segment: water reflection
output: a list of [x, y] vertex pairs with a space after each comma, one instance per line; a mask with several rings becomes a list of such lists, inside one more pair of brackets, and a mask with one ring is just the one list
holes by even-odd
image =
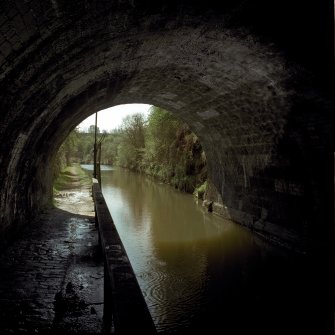
[[[294, 321], [298, 325], [306, 311], [303, 285], [301, 285], [300, 271], [296, 266], [296, 262], [285, 252], [272, 247], [238, 225], [203, 211], [202, 207], [196, 204], [192, 196], [176, 191], [168, 185], [161, 184], [123, 169], [102, 170], [102, 190], [116, 226], [123, 242], [158, 330], [165, 334], [184, 334], [199, 331], [208, 334], [216, 333], [220, 330], [237, 334], [245, 330], [265, 330], [277, 323], [277, 330], [285, 330], [288, 324]], [[274, 333], [273, 329], [268, 334]]]

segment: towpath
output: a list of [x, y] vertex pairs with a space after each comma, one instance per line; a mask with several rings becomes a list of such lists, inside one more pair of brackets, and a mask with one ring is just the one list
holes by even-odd
[[6, 249], [0, 257], [0, 334], [11, 333], [15, 334], [26, 333], [59, 333], [63, 334], [74, 333], [102, 333], [103, 291], [103, 263], [99, 257], [98, 236], [94, 221], [94, 207], [90, 192], [90, 179], [79, 172], [76, 167], [67, 170], [66, 182], [55, 198], [55, 207], [45, 211], [36, 222], [28, 223], [16, 242]]

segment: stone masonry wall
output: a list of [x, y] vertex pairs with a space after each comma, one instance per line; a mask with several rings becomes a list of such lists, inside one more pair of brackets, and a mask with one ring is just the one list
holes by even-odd
[[270, 6], [266, 1], [222, 1], [218, 4], [211, 0], [197, 4], [189, 1], [75, 1], [3, 0], [0, 5], [0, 200], [0, 234], [2, 241], [30, 220], [50, 201], [52, 161], [57, 150], [72, 128], [97, 110], [123, 103], [149, 103], [165, 108], [186, 121], [198, 136], [206, 153], [210, 177], [220, 194], [230, 216], [236, 221], [285, 240], [288, 231], [294, 231], [297, 237], [294, 241], [301, 249], [317, 249], [330, 242], [327, 238], [332, 189], [328, 176], [332, 170], [332, 149], [331, 122], [332, 100], [331, 77], [327, 67], [332, 60], [327, 48], [333, 43], [329, 30], [332, 26], [331, 8], [323, 1], [273, 1]]

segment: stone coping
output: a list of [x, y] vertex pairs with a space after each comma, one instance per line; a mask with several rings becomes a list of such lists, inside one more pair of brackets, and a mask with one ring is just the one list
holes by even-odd
[[134, 333], [145, 334], [156, 334], [156, 329], [137, 280], [126, 252], [109, 211], [97, 180], [93, 178], [92, 193], [95, 204], [96, 217], [105, 265], [105, 311], [104, 320], [113, 324], [116, 334], [130, 334]]

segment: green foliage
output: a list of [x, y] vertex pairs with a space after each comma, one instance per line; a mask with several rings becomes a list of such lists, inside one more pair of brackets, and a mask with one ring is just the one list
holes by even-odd
[[198, 199], [204, 199], [204, 196], [207, 189], [207, 179], [206, 181], [195, 189], [193, 193]]
[[[160, 108], [152, 107], [147, 121], [142, 114], [135, 114], [124, 118], [120, 129], [105, 136], [102, 143], [101, 164], [117, 165], [150, 175], [179, 189], [191, 193], [198, 187], [204, 183], [207, 177], [205, 154], [196, 135], [192, 133], [188, 126], [170, 113]], [[88, 133], [81, 133], [75, 130], [71, 133], [58, 152], [56, 163], [58, 172], [64, 167], [73, 163], [93, 163], [93, 153], [94, 139], [93, 126]]]
[[62, 190], [70, 189], [74, 187], [79, 185], [84, 186], [91, 185], [91, 179], [80, 166], [79, 164], [70, 164], [72, 165], [68, 166], [61, 170], [54, 182], [54, 193], [56, 193]]
[[143, 114], [137, 113], [138, 114], [130, 115], [124, 118], [122, 123], [121, 130], [123, 139], [127, 144], [132, 146], [135, 148], [144, 148], [145, 144], [145, 122]]
[[161, 109], [156, 107], [152, 107], [150, 114], [148, 118], [148, 123], [146, 141], [146, 154], [145, 159], [155, 165], [171, 165], [169, 164], [174, 158], [174, 147], [173, 142], [179, 126], [177, 119], [171, 114]]
[[142, 160], [143, 153], [145, 150], [145, 122], [143, 114], [138, 113], [127, 117], [123, 119], [123, 122], [121, 127], [120, 136], [117, 154], [117, 164], [121, 166], [135, 170], [139, 170]]
[[137, 153], [136, 148], [132, 145], [126, 142], [121, 142], [118, 147], [118, 155], [117, 164], [120, 166], [129, 168], [134, 169], [136, 169], [137, 165]]
[[76, 129], [71, 132], [67, 138], [63, 143], [59, 149], [56, 155], [54, 166], [54, 178], [56, 178], [65, 167], [70, 165], [73, 160], [75, 160], [78, 153], [79, 147], [78, 149], [77, 145], [80, 141], [79, 140], [79, 133], [77, 129]]
[[[114, 132], [111, 134], [107, 134], [102, 144], [101, 163], [111, 165], [115, 165], [117, 164], [118, 152], [118, 148], [121, 140], [121, 136], [120, 132]], [[87, 161], [88, 161], [94, 157], [91, 155]], [[93, 142], [92, 144], [92, 149], [93, 147]]]
[[168, 112], [160, 108], [152, 107], [148, 119], [146, 132], [145, 151], [141, 164], [141, 170], [148, 174], [158, 178], [163, 181], [168, 183], [181, 190], [192, 193], [196, 186], [202, 183], [206, 178], [206, 165], [205, 156], [198, 139], [195, 134], [191, 132], [188, 126]]

